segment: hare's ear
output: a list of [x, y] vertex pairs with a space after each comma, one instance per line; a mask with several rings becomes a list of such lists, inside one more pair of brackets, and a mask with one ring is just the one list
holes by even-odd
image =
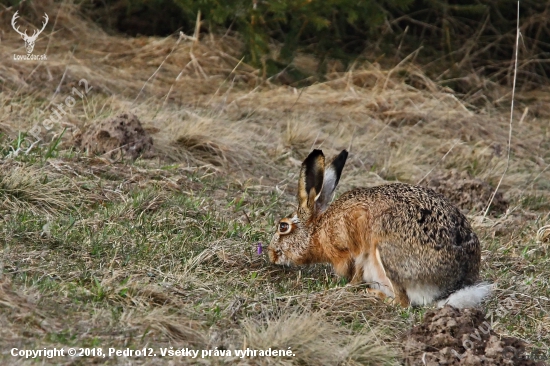
[[315, 207], [315, 202], [319, 197], [320, 193], [322, 192], [324, 172], [324, 167], [325, 161], [323, 153], [321, 150], [313, 150], [303, 162], [301, 168], [298, 185], [298, 201], [299, 207], [307, 210], [310, 215]]
[[328, 206], [333, 198], [335, 190], [339, 181], [343, 169], [348, 156], [348, 152], [344, 149], [340, 154], [334, 157], [330, 164], [325, 167], [323, 185], [320, 196], [316, 202], [316, 210], [318, 214], [325, 211]]

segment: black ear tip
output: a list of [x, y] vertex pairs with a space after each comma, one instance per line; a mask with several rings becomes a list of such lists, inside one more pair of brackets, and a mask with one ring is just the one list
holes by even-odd
[[346, 151], [345, 149], [340, 152], [340, 154], [334, 159], [334, 163], [337, 165], [344, 165], [347, 159], [348, 155], [347, 149]]
[[324, 157], [322, 150], [314, 149], [307, 157], [304, 161], [304, 164], [309, 164], [309, 163], [314, 161], [318, 158], [320, 157]]

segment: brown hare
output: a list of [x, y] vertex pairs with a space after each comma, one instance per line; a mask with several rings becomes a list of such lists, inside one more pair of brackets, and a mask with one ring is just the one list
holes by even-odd
[[478, 283], [480, 260], [480, 243], [465, 216], [442, 196], [427, 188], [398, 183], [368, 188], [358, 188], [345, 193], [329, 206], [349, 153], [345, 149], [326, 166], [322, 150], [313, 150], [302, 164], [298, 184], [298, 207], [295, 213], [280, 220], [277, 231], [268, 248], [270, 261], [277, 264], [294, 264], [331, 263], [336, 273], [349, 279], [351, 283], [366, 282], [374, 284], [372, 291], [383, 297], [391, 297], [402, 306], [430, 304], [436, 300], [438, 306], [451, 305], [458, 308], [477, 306], [490, 293], [491, 287], [488, 283]]

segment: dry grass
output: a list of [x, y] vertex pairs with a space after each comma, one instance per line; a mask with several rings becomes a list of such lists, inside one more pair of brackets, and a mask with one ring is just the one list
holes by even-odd
[[370, 365], [391, 364], [392, 358], [396, 356], [388, 352], [387, 348], [379, 345], [379, 341], [372, 331], [365, 334], [342, 334], [342, 330], [339, 326], [328, 323], [324, 312], [309, 312], [304, 314], [294, 313], [287, 313], [277, 314], [274, 319], [261, 322], [250, 320], [246, 320], [243, 325], [245, 335], [246, 345], [252, 349], [267, 349], [275, 346], [279, 349], [292, 349], [296, 356], [288, 358], [287, 362], [274, 361], [268, 358], [262, 360], [261, 364], [286, 364], [291, 365], [297, 363], [309, 364], [338, 365], [344, 364], [353, 365]]
[[44, 169], [39, 169], [9, 162], [3, 162], [0, 166], [0, 210], [16, 215], [21, 212], [28, 212], [34, 215], [55, 215], [74, 207], [82, 202], [81, 193], [78, 187], [73, 182], [62, 175], [58, 174], [46, 173]]
[[[0, 204], [2, 251], [0, 255], [0, 348], [90, 346], [108, 348], [179, 347], [240, 349], [270, 347], [292, 347], [296, 358], [199, 359], [196, 363], [283, 364], [336, 364], [357, 365], [399, 363], [399, 335], [422, 317], [424, 309], [400, 309], [365, 294], [363, 286], [346, 286], [323, 265], [297, 269], [273, 266], [256, 253], [257, 242], [268, 243], [275, 221], [292, 208], [299, 163], [311, 148], [321, 148], [331, 154], [348, 147], [351, 152], [338, 191], [399, 180], [415, 183], [442, 169], [464, 171], [495, 186], [505, 167], [509, 115], [498, 106], [510, 96], [495, 87], [485, 106], [456, 94], [425, 77], [421, 68], [406, 62], [388, 71], [375, 64], [355, 65], [351, 71], [329, 73], [327, 81], [301, 89], [273, 84], [238, 58], [239, 38], [206, 36], [197, 44], [183, 37], [129, 39], [108, 35], [82, 19], [73, 4], [44, 2], [33, 5], [38, 18], [44, 11], [57, 20], [55, 31], [42, 34], [37, 43], [35, 54], [47, 52], [48, 63], [13, 61], [10, 54], [22, 51], [22, 41], [9, 27], [12, 10], [0, 13], [4, 36], [0, 45], [1, 66], [0, 130], [8, 134], [0, 139]], [[486, 306], [489, 311], [511, 294], [517, 294], [517, 311], [498, 321], [497, 331], [527, 340], [529, 348], [548, 353], [550, 253], [548, 239], [550, 186], [549, 117], [537, 104], [549, 94], [541, 89], [539, 97], [525, 96], [517, 107], [509, 168], [500, 187], [511, 204], [506, 215], [477, 220], [484, 212], [468, 212], [484, 245], [482, 276], [500, 288]], [[83, 128], [123, 111], [135, 113], [153, 137], [157, 158], [117, 164], [102, 157], [87, 157], [72, 149], [70, 124]], [[17, 131], [27, 131], [41, 120], [50, 103], [60, 103], [84, 77], [95, 89], [74, 107], [66, 120], [42, 135], [45, 142], [16, 157], [7, 157], [17, 144]], [[131, 359], [144, 364], [196, 361], [187, 359]], [[129, 359], [113, 358], [92, 361], [126, 365]], [[58, 146], [53, 143], [64, 127], [70, 127]], [[73, 362], [69, 358], [44, 361], [65, 364]]]

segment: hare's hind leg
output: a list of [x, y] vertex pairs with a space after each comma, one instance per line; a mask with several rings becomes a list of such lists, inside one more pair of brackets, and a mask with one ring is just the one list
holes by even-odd
[[394, 301], [403, 307], [408, 307], [410, 304], [410, 300], [404, 287], [399, 283], [397, 283], [388, 277], [386, 270], [380, 256], [380, 251], [376, 245], [372, 245], [369, 257], [370, 261], [369, 265], [371, 269], [371, 273], [380, 283], [382, 285], [381, 290], [394, 299]]
[[380, 253], [378, 249], [376, 249], [371, 264], [377, 274], [377, 278], [386, 286], [382, 287], [389, 296], [393, 297], [393, 301], [398, 304], [405, 308], [410, 305], [410, 300], [408, 296], [404, 287], [396, 283], [390, 279], [387, 275], [383, 264], [380, 257]]
[[356, 258], [356, 266], [363, 268], [363, 280], [368, 283], [371, 283], [372, 288], [382, 291], [386, 296], [393, 297], [395, 296], [394, 291], [393, 284], [387, 276], [385, 269], [380, 259], [380, 256], [376, 245], [372, 245], [367, 254], [363, 254]]
[[395, 302], [405, 308], [410, 306], [410, 300], [404, 288], [395, 284], [393, 284], [394, 294], [394, 302]]
[[403, 246], [391, 241], [385, 241], [379, 247], [378, 260], [385, 270], [390, 281], [394, 288], [395, 297], [396, 301], [404, 306], [414, 305], [413, 306], [430, 304], [441, 295], [442, 291], [441, 287], [429, 276], [434, 277], [429, 271], [434, 269], [429, 267], [429, 263], [425, 256], [411, 254], [404, 250]]

